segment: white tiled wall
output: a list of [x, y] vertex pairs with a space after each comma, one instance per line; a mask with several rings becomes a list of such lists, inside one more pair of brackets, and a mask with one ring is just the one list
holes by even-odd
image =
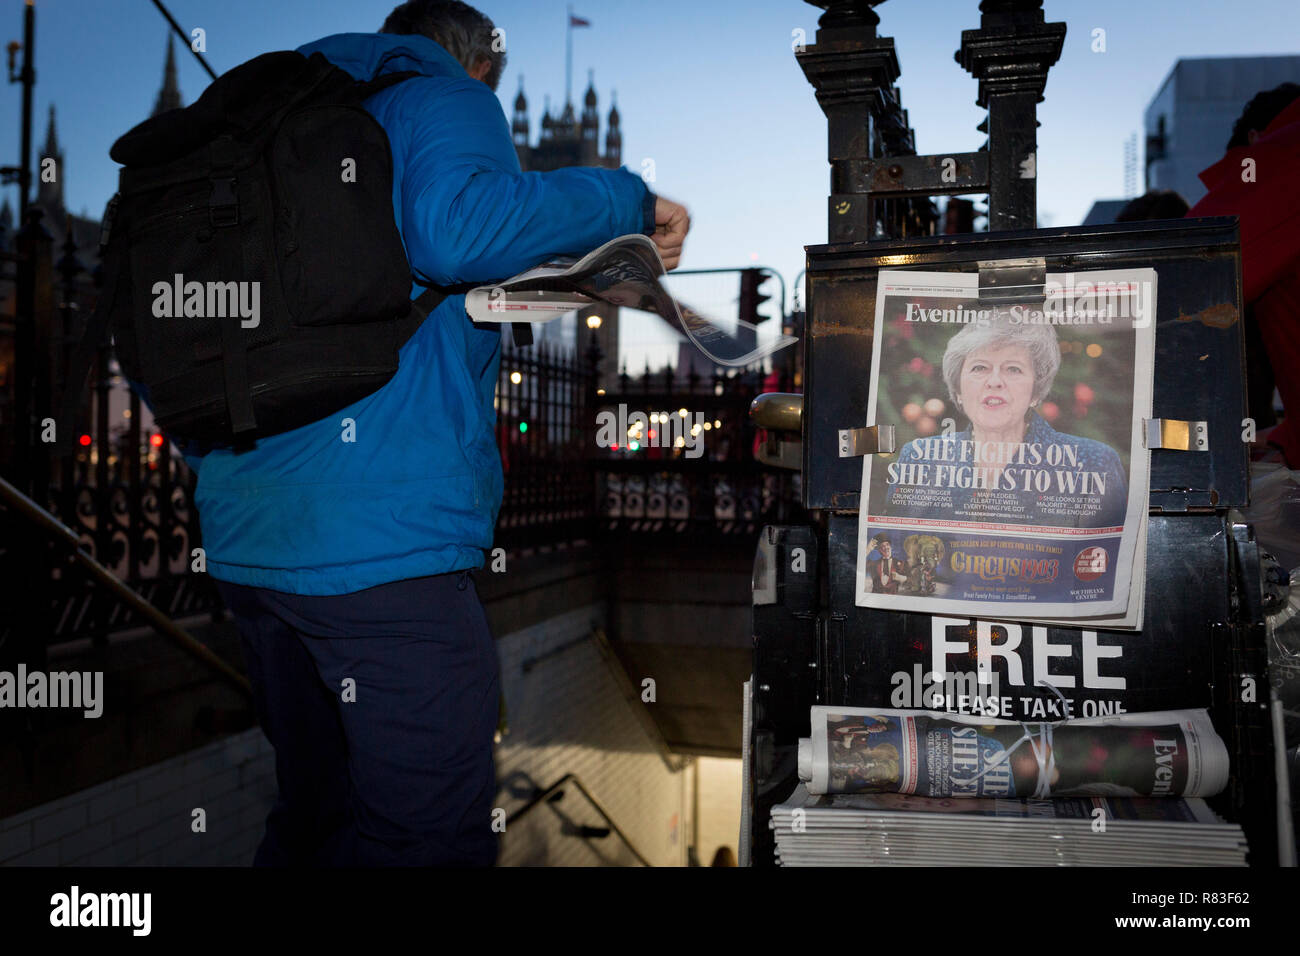
[[[0, 821], [0, 865], [249, 865], [261, 833], [262, 825], [274, 795], [273, 752], [259, 729], [253, 729]], [[206, 832], [192, 832], [195, 808], [206, 811]]]
[[[546, 787], [568, 773], [575, 773], [644, 856], [654, 865], [684, 865], [688, 835], [686, 774], [670, 772], [631, 707], [650, 706], [624, 698], [595, 644], [587, 639], [523, 672], [521, 662], [587, 634], [604, 616], [597, 606], [576, 610], [505, 637], [497, 643], [510, 730], [497, 750], [497, 779], [509, 787], [516, 774], [525, 774], [537, 787]], [[503, 837], [501, 865], [596, 865], [615, 856], [625, 859], [615, 835], [594, 842], [563, 834], [561, 813], [579, 823], [604, 827], [600, 817], [575, 790], [557, 805], [535, 809]], [[526, 802], [525, 794], [512, 798], [508, 788], [498, 794], [498, 803], [509, 815]]]

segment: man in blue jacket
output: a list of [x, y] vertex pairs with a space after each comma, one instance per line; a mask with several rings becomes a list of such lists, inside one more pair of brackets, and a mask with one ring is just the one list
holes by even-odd
[[[483, 565], [500, 505], [504, 480], [494, 436], [494, 393], [500, 357], [500, 328], [474, 326], [458, 294], [444, 300], [401, 349], [399, 371], [384, 387], [327, 419], [259, 441], [252, 451], [185, 455], [198, 477], [196, 495], [208, 568], [238, 624], [262, 725], [276, 752], [279, 793], [254, 862], [259, 865], [487, 865], [495, 861], [493, 735], [498, 716], [499, 686], [495, 646], [469, 570]], [[368, 98], [364, 105], [385, 129], [392, 147], [394, 215], [411, 265], [413, 300], [427, 287], [498, 281], [558, 254], [582, 254], [621, 234], [651, 234], [669, 269], [676, 266], [690, 222], [684, 208], [651, 194], [641, 179], [624, 169], [573, 168], [544, 173], [521, 173], [504, 113], [494, 93], [505, 60], [490, 20], [466, 4], [444, 0], [410, 0], [392, 11], [379, 34], [337, 34], [298, 48], [305, 56], [317, 52], [361, 81], [397, 70], [421, 74]], [[350, 440], [343, 440], [342, 419], [353, 419]]]

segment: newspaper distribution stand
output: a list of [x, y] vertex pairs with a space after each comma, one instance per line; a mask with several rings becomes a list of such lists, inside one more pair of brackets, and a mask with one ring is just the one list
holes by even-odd
[[[815, 517], [812, 525], [765, 528], [756, 554], [753, 611], [754, 668], [747, 703], [747, 825], [752, 865], [774, 864], [771, 811], [798, 786], [799, 740], [809, 734], [812, 706], [922, 708], [921, 698], [899, 685], [937, 668], [980, 670], [1010, 690], [1011, 720], [1041, 719], [1042, 674], [1079, 716], [1206, 708], [1228, 751], [1228, 786], [1208, 801], [1216, 814], [1243, 827], [1253, 865], [1276, 863], [1276, 802], [1259, 555], [1250, 527], [1233, 517], [1247, 503], [1248, 477], [1239, 247], [1234, 219], [1206, 219], [835, 244], [808, 248], [805, 389], [801, 416], [803, 503]], [[978, 275], [980, 297], [996, 301], [1008, 286], [1031, 294], [1045, 274], [1153, 268], [1157, 276], [1151, 418], [1134, 423], [1148, 438], [1150, 477], [1141, 624], [1137, 630], [1061, 621], [1034, 627], [928, 613], [859, 606], [855, 599], [864, 454], [881, 452], [890, 422], [869, 420], [869, 402], [879, 273], [900, 268]]]

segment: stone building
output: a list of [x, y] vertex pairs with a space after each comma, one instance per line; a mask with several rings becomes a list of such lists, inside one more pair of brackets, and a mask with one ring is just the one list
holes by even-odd
[[[575, 166], [617, 168], [623, 164], [621, 118], [616, 102], [612, 103], [606, 118], [603, 151], [601, 147], [599, 104], [593, 76], [589, 70], [589, 83], [583, 97], [581, 115], [569, 101], [558, 114], [552, 112], [549, 97], [545, 98], [536, 142], [532, 142], [530, 117], [522, 76], [513, 106], [511, 132], [521, 168], [525, 171], [548, 171]], [[585, 349], [590, 340], [589, 319], [599, 317], [596, 337], [603, 356], [601, 366], [603, 386], [616, 373], [619, 344], [617, 308], [602, 303], [577, 313], [533, 326], [536, 341]]]

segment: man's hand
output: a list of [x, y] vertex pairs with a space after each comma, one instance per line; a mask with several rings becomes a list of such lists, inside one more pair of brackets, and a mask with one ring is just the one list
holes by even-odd
[[655, 232], [651, 238], [657, 248], [666, 270], [675, 269], [679, 263], [685, 238], [690, 228], [690, 217], [685, 207], [656, 195], [655, 214]]

